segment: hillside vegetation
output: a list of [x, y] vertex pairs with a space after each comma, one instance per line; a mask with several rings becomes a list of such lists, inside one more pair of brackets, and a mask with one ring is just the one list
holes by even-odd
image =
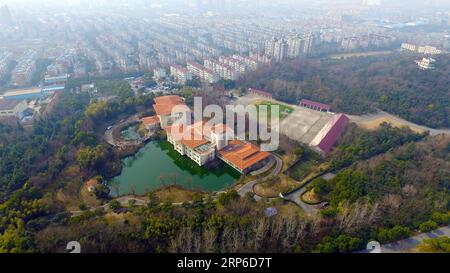
[[274, 94], [276, 99], [295, 104], [304, 98], [332, 104], [334, 111], [352, 114], [365, 114], [373, 111], [377, 108], [396, 115], [413, 122], [435, 128], [450, 128], [450, 55], [444, 55], [437, 57], [436, 69], [424, 71], [419, 69], [414, 61], [421, 57], [408, 55], [392, 54], [393, 55], [355, 58], [351, 58], [344, 60], [296, 60], [265, 67], [244, 77], [240, 81], [244, 86], [263, 89]]

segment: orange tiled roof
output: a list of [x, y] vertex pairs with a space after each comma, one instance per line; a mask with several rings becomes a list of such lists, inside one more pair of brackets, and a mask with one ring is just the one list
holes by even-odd
[[230, 162], [242, 171], [265, 159], [271, 155], [268, 152], [262, 151], [255, 145], [237, 140], [230, 141], [228, 146], [223, 149], [219, 152], [221, 156], [225, 159]]
[[86, 182], [86, 184], [88, 187], [92, 187], [98, 184], [98, 181], [95, 179], [90, 179], [90, 180]]
[[186, 110], [189, 110], [182, 98], [178, 96], [174, 95], [169, 95], [171, 96], [163, 96], [157, 97], [154, 99], [155, 103], [153, 106], [157, 115], [168, 115], [172, 113], [172, 109], [176, 106], [180, 105], [182, 106], [186, 106]]
[[206, 135], [210, 135], [212, 131], [219, 133], [227, 132], [226, 131], [228, 127], [224, 124], [219, 124], [211, 126], [205, 121], [200, 121], [188, 126], [185, 126], [181, 124], [167, 127], [165, 129], [168, 134], [171, 134], [172, 130], [176, 128], [179, 132], [185, 132], [186, 129], [189, 135], [189, 139], [182, 138], [180, 141], [183, 144], [193, 149], [204, 144], [208, 143], [204, 136]]
[[192, 139], [190, 140], [181, 140], [181, 143], [186, 146], [190, 148], [190, 149], [194, 149], [202, 145], [209, 143], [210, 142], [205, 139], [197, 140]]
[[154, 98], [155, 103], [158, 104], [171, 104], [175, 105], [180, 104], [184, 104], [184, 102], [182, 98], [176, 95], [170, 95], [166, 96], [161, 96]]
[[146, 126], [153, 125], [161, 123], [160, 122], [159, 118], [156, 116], [152, 116], [148, 117], [145, 117], [141, 119], [142, 123]]
[[194, 123], [194, 125], [188, 126], [180, 125], [176, 125], [168, 127], [165, 128], [167, 134], [172, 134], [172, 129], [177, 129], [179, 133], [184, 133], [187, 129], [189, 134], [187, 138], [185, 138], [183, 134], [181, 140], [179, 140], [180, 143], [192, 149], [194, 149], [209, 142], [204, 138], [202, 133], [195, 129], [198, 129], [198, 127], [196, 128]]

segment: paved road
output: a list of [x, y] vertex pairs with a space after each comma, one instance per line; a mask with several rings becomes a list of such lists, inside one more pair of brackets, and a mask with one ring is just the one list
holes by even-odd
[[285, 196], [284, 197], [285, 200], [288, 200], [293, 202], [299, 206], [304, 210], [306, 214], [311, 215], [317, 213], [319, 210], [319, 205], [310, 205], [305, 203], [301, 200], [300, 196], [307, 191], [307, 185], [304, 185], [304, 186], [297, 190]]
[[[311, 215], [317, 213], [320, 209], [320, 205], [324, 203], [325, 201], [317, 205], [311, 205], [306, 203], [301, 200], [300, 196], [307, 191], [307, 186], [315, 179], [311, 179], [311, 180], [307, 182], [299, 189], [284, 196], [284, 199], [289, 200], [295, 203], [299, 206], [309, 215]], [[319, 177], [321, 177], [326, 180], [329, 180], [335, 177], [336, 175], [332, 173], [327, 173]]]
[[432, 136], [438, 135], [441, 134], [450, 134], [450, 129], [435, 129], [420, 125], [414, 123], [401, 118], [391, 114], [378, 109], [378, 112], [374, 114], [365, 115], [359, 116], [348, 115], [351, 120], [357, 124], [369, 122], [377, 119], [384, 118], [388, 118], [393, 120], [401, 124], [424, 131], [429, 131]]
[[[282, 170], [283, 166], [283, 162], [281, 158], [275, 155], [272, 155], [276, 162], [276, 165], [265, 179], [278, 175]], [[242, 197], [246, 195], [246, 194], [250, 192], [254, 192], [253, 189], [254, 185], [261, 181], [255, 180], [247, 183], [237, 190], [238, 194]], [[262, 198], [258, 196], [254, 196], [257, 201], [261, 199]]]
[[411, 251], [414, 249], [426, 239], [439, 237], [446, 236], [450, 237], [450, 224], [449, 226], [443, 227], [428, 233], [424, 233], [413, 236], [407, 239], [401, 240], [394, 243], [386, 244], [387, 245], [382, 245], [381, 250], [382, 253], [402, 253]]
[[[136, 205], [139, 206], [143, 206], [147, 204], [148, 202], [146, 199], [142, 198], [138, 198], [131, 196], [124, 196], [114, 199], [117, 200], [123, 206], [125, 206], [129, 204], [129, 201], [134, 200]], [[89, 208], [89, 211], [94, 211], [101, 208], [106, 209], [109, 207], [109, 203], [102, 205], [97, 207]], [[73, 216], [75, 216], [84, 212], [84, 211], [79, 210], [77, 211], [70, 211], [70, 214], [71, 212]]]

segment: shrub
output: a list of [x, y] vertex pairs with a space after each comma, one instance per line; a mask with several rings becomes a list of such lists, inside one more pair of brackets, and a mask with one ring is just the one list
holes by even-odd
[[432, 221], [428, 221], [419, 225], [419, 228], [421, 232], [429, 232], [438, 228], [438, 224], [436, 222]]

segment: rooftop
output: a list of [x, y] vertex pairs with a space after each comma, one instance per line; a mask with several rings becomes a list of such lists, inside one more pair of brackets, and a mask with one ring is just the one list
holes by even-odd
[[265, 159], [271, 155], [268, 152], [262, 151], [257, 146], [250, 143], [237, 140], [231, 140], [228, 145], [219, 152], [222, 158], [231, 163], [241, 170], [244, 170]]
[[154, 99], [155, 103], [153, 106], [157, 115], [167, 115], [171, 114], [174, 107], [177, 106], [184, 106], [186, 107], [186, 111], [189, 111], [189, 109], [186, 105], [184, 101], [181, 97], [174, 95], [171, 95], [167, 96], [163, 96], [157, 97]]
[[204, 135], [201, 127], [196, 126], [196, 124], [187, 126], [180, 124], [178, 125], [170, 126], [165, 128], [167, 134], [172, 135], [172, 137], [174, 137], [173, 130], [175, 130], [181, 134], [183, 134], [179, 137], [178, 137], [177, 141], [186, 146], [189, 148], [194, 149], [198, 147], [206, 144], [210, 142], [204, 138]]
[[20, 100], [8, 100], [0, 99], [0, 111], [15, 109], [14, 108], [23, 101]]
[[349, 120], [349, 118], [343, 114], [338, 114], [333, 117], [325, 126], [313, 140], [310, 145], [319, 147], [325, 154], [329, 154], [333, 146], [336, 142], [338, 138], [344, 130]]
[[182, 98], [176, 95], [169, 95], [167, 96], [161, 96], [154, 98], [155, 103], [158, 104], [184, 104], [184, 102]]
[[95, 179], [91, 179], [87, 181], [86, 184], [88, 187], [92, 187], [97, 185], [98, 183], [99, 182]]
[[23, 95], [39, 93], [42, 91], [41, 88], [32, 88], [28, 89], [20, 89], [10, 90], [4, 93], [4, 96], [12, 96]]
[[161, 123], [160, 122], [159, 118], [156, 116], [152, 116], [148, 117], [145, 117], [141, 119], [142, 123], [146, 126], [153, 125]]
[[326, 104], [309, 100], [305, 99], [303, 99], [300, 101], [300, 105], [306, 105], [320, 108], [321, 109], [329, 110], [331, 109], [331, 105]]
[[249, 87], [248, 92], [253, 93], [254, 93], [264, 96], [268, 97], [272, 97], [273, 95], [271, 93], [261, 90], [250, 88]]

